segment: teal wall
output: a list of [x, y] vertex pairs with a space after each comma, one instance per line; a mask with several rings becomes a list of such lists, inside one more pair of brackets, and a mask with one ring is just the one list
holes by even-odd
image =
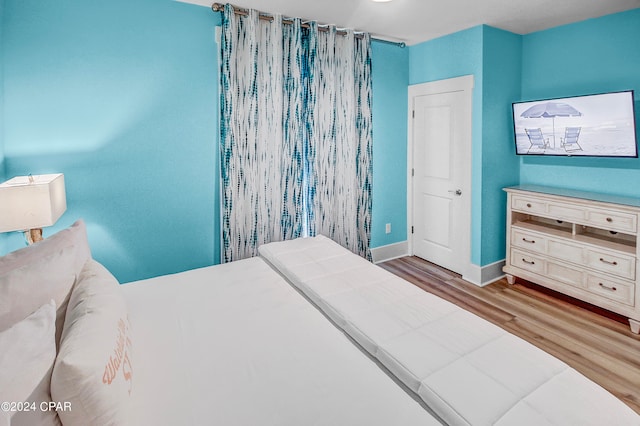
[[[44, 230], [48, 235], [82, 217], [86, 222], [94, 257], [103, 263], [123, 282], [211, 264], [219, 258], [217, 157], [216, 140], [218, 119], [217, 58], [214, 30], [220, 16], [202, 7], [166, 0], [113, 0], [104, 2], [64, 0], [45, 2], [37, 0], [4, 0], [3, 20], [4, 58], [4, 123], [6, 172], [8, 176], [60, 172], [65, 174], [68, 210], [54, 227]], [[22, 235], [13, 232], [8, 239], [9, 249], [24, 246]]]
[[[378, 247], [407, 240], [407, 215], [406, 211], [407, 197], [407, 122], [409, 49], [373, 41], [372, 46], [373, 115], [373, 132], [374, 136], [373, 155], [373, 194], [371, 247]], [[384, 233], [386, 223], [391, 223], [391, 234]]]
[[472, 126], [472, 168], [471, 172], [472, 186], [471, 263], [483, 266], [503, 259], [505, 247], [505, 198], [502, 187], [517, 183], [519, 166], [511, 140], [513, 131], [509, 119], [511, 102], [520, 96], [521, 51], [521, 36], [483, 25], [410, 47], [410, 85], [467, 75], [474, 75]]
[[[4, 29], [5, 25], [4, 18], [4, 0], [0, 0], [0, 182], [5, 181], [5, 172], [4, 149]], [[2, 238], [1, 234], [0, 238]]]
[[[34, 0], [4, 0], [3, 31], [6, 36], [6, 131], [7, 176], [56, 172], [65, 173], [68, 209], [57, 225], [45, 230], [46, 235], [68, 226], [80, 216], [86, 221], [94, 257], [106, 265], [122, 283], [219, 262], [218, 86], [217, 48], [213, 32], [221, 17], [207, 8], [166, 0], [115, 0], [108, 2], [79, 2], [64, 0], [49, 4]], [[408, 49], [373, 42], [374, 167], [372, 247], [406, 241], [406, 123], [408, 71]], [[24, 246], [23, 235], [12, 233], [0, 254]], [[385, 223], [392, 223], [392, 233], [384, 234]]]
[[483, 30], [483, 86], [482, 109], [483, 113], [482, 134], [482, 155], [481, 222], [480, 241], [474, 240], [481, 248], [481, 256], [479, 264], [483, 266], [504, 259], [506, 242], [506, 193], [501, 189], [507, 186], [512, 186], [518, 184], [519, 168], [519, 160], [515, 154], [515, 146], [513, 142], [513, 128], [511, 120], [511, 103], [520, 98], [520, 85], [522, 46], [522, 36], [484, 25]]
[[[87, 222], [93, 254], [124, 282], [216, 263], [219, 259], [218, 98], [218, 69], [214, 31], [220, 17], [207, 8], [166, 0], [115, 0], [107, 2], [0, 0], [0, 109], [0, 177], [53, 172], [65, 172], [69, 208], [58, 224], [44, 233], [53, 233], [81, 217]], [[373, 42], [374, 185], [373, 192], [372, 248], [406, 240], [407, 85], [474, 74], [472, 141], [472, 263], [483, 266], [504, 258], [504, 186], [520, 183], [536, 183], [638, 196], [640, 187], [623, 183], [639, 181], [640, 167], [637, 159], [519, 158], [514, 155], [510, 105], [511, 101], [635, 88], [637, 112], [640, 93], [640, 51], [635, 44], [640, 38], [640, 9], [522, 36], [483, 25], [404, 49]], [[25, 245], [20, 233], [0, 235], [0, 255]], [[392, 223], [392, 233], [384, 234], [385, 223]]]
[[640, 159], [617, 159], [516, 157], [514, 150], [511, 105], [514, 101], [632, 89], [636, 91], [636, 125], [640, 127], [638, 118], [640, 90], [640, 50], [637, 46], [640, 35], [640, 9], [629, 11], [521, 36], [487, 26], [476, 27], [410, 47], [410, 85], [471, 74], [475, 76], [472, 140], [472, 235], [471, 262], [482, 267], [505, 258], [505, 195], [501, 188], [517, 184], [538, 184], [639, 197], [640, 186], [627, 183], [640, 181]]
[[[4, 141], [4, 98], [5, 100], [4, 91], [4, 49], [4, 30], [5, 26], [4, 13], [4, 6], [5, 0], [0, 0], [0, 182], [6, 181], [5, 170]], [[4, 237], [0, 233], [0, 241]]]
[[[635, 93], [636, 127], [640, 127], [640, 49], [638, 45], [640, 38], [640, 9], [606, 16], [523, 36], [522, 100], [576, 95], [633, 89]], [[520, 170], [520, 182], [602, 192], [636, 197], [640, 197], [640, 163], [639, 159], [573, 158], [538, 158], [528, 157], [522, 159]]]
[[[4, 18], [4, 4], [5, 0], [0, 0], [0, 182], [6, 181], [4, 151], [4, 73], [4, 29], [5, 25]], [[6, 234], [0, 233], [0, 254], [1, 254], [7, 251], [7, 238]]]

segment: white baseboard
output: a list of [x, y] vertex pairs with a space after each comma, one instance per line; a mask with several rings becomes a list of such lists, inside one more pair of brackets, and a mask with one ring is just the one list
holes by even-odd
[[372, 258], [374, 263], [379, 263], [398, 258], [403, 257], [408, 255], [408, 241], [404, 241], [371, 249]]
[[501, 260], [481, 267], [475, 264], [470, 265], [470, 270], [463, 274], [462, 278], [466, 281], [470, 282], [478, 286], [482, 287], [500, 279], [506, 275], [502, 272], [502, 268], [505, 264], [505, 260]]
[[[473, 264], [468, 264], [468, 270], [462, 274], [462, 279], [478, 286], [482, 287], [492, 283], [500, 279], [505, 276], [501, 268], [505, 265], [505, 260], [501, 260], [483, 267]], [[409, 255], [408, 244], [408, 240], [400, 242], [370, 249], [374, 263], [379, 263], [402, 257]]]

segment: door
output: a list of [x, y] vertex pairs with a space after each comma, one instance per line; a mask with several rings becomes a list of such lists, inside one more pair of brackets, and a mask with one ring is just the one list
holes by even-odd
[[460, 78], [411, 86], [409, 99], [411, 105], [410, 147], [412, 215], [410, 221], [412, 228], [412, 250], [414, 255], [464, 275], [470, 266], [471, 226], [470, 195], [471, 141], [471, 92], [473, 80], [470, 76]]

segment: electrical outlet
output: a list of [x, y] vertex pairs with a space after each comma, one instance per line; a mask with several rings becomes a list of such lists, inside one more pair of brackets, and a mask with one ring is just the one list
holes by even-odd
[[385, 227], [385, 232], [386, 234], [390, 234], [391, 232], [391, 223], [387, 223]]

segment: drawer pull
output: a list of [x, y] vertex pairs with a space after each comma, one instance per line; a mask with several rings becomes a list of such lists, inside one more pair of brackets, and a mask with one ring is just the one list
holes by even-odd
[[535, 240], [530, 240], [524, 237], [523, 236], [522, 241], [523, 241], [527, 243], [535, 244]]
[[532, 206], [529, 202], [528, 204], [527, 202], [526, 207], [531, 208]]
[[610, 223], [614, 221], [613, 220], [611, 217], [607, 217], [606, 220], [609, 224]]
[[606, 289], [610, 291], [615, 291], [618, 289], [615, 287], [611, 287], [607, 286], [600, 282], [599, 285], [601, 288]]
[[535, 262], [533, 261], [529, 261], [524, 258], [522, 258], [522, 261], [527, 264], [531, 265], [535, 265]]
[[608, 261], [602, 258], [599, 259], [599, 260], [604, 263], [607, 264], [614, 266], [616, 266], [618, 265], [616, 261]]

